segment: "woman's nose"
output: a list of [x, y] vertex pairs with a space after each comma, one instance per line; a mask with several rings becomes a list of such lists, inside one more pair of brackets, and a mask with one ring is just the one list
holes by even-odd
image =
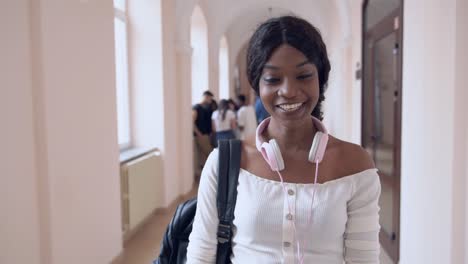
[[293, 82], [295, 81], [291, 81], [285, 78], [278, 91], [278, 95], [284, 97], [288, 98], [292, 98], [296, 96], [298, 91], [298, 85]]

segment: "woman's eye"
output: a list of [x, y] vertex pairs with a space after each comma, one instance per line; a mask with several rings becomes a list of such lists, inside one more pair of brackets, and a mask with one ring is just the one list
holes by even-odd
[[309, 79], [313, 77], [313, 74], [302, 74], [304, 75], [299, 75], [297, 78], [297, 79], [302, 80]]
[[269, 84], [273, 84], [278, 82], [281, 80], [278, 78], [270, 77], [266, 77], [262, 79], [264, 80], [264, 81]]

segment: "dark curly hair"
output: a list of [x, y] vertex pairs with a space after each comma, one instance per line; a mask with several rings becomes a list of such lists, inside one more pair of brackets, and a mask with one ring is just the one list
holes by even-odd
[[312, 113], [313, 116], [321, 120], [323, 119], [323, 114], [321, 110], [322, 102], [325, 98], [324, 94], [326, 87], [330, 70], [330, 63], [327, 54], [327, 50], [320, 33], [315, 27], [305, 20], [294, 16], [281, 16], [283, 17], [272, 18], [261, 24], [254, 33], [249, 41], [247, 53], [247, 76], [250, 84], [259, 96], [259, 81], [263, 71], [264, 66], [276, 49], [283, 44], [287, 44], [302, 52], [311, 63], [315, 65], [318, 71], [319, 81], [319, 99], [317, 104]]

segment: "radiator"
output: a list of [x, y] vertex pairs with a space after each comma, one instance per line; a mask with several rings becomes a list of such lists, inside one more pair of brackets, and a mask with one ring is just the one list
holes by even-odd
[[163, 178], [162, 159], [159, 151], [155, 151], [138, 158], [121, 164], [121, 187], [122, 209], [122, 228], [125, 241], [151, 216], [155, 209], [163, 207], [162, 203], [163, 195]]

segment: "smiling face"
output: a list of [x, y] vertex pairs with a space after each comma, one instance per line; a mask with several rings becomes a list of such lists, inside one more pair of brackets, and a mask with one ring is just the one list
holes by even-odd
[[309, 62], [305, 55], [301, 52], [293, 47], [286, 44], [283, 44], [276, 49], [265, 65], [259, 83], [259, 91], [261, 99], [266, 109], [274, 119], [284, 124], [305, 119], [310, 120], [311, 113], [317, 104], [319, 99], [319, 81], [317, 69], [315, 65]]

